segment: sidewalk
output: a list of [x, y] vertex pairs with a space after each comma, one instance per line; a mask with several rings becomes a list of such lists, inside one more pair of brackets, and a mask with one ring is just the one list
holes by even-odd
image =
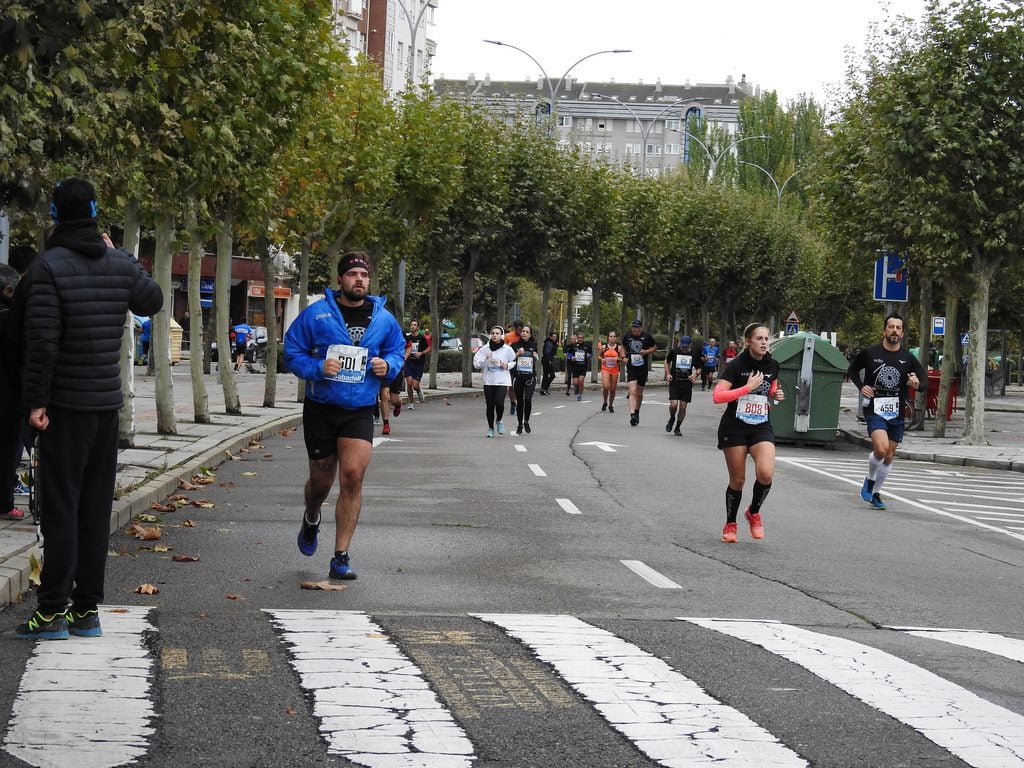
[[[255, 439], [301, 423], [302, 404], [297, 402], [298, 380], [292, 374], [278, 374], [275, 408], [263, 408], [265, 379], [263, 374], [240, 373], [235, 376], [243, 415], [229, 415], [224, 412], [223, 393], [217, 372], [205, 377], [211, 424], [193, 423], [191, 379], [187, 361], [172, 367], [177, 434], [161, 435], [156, 433], [155, 379], [143, 375], [144, 368], [136, 367], [135, 422], [134, 447], [119, 450], [118, 473], [111, 519], [111, 531], [127, 525], [135, 515], [147, 512], [154, 501], [161, 501], [176, 490], [180, 479], [187, 480], [203, 466], [215, 467], [225, 459], [227, 452], [236, 453]], [[27, 513], [29, 497], [16, 497], [17, 506], [27, 511], [22, 521], [0, 519], [0, 608], [19, 598], [29, 587], [30, 556], [41, 557], [31, 517]], [[424, 377], [423, 392], [427, 400], [481, 393], [479, 389], [461, 388], [461, 373], [438, 374], [438, 389], [428, 389], [429, 374]]]
[[[1024, 472], [1024, 386], [1007, 386], [1006, 395], [987, 398], [985, 404], [985, 437], [990, 445], [984, 446], [960, 445], [965, 423], [964, 398], [959, 398], [951, 419], [947, 422], [946, 437], [940, 438], [931, 437], [935, 420], [926, 419], [923, 431], [907, 431], [896, 453], [898, 458], [952, 465]], [[854, 385], [848, 381], [843, 388], [839, 421], [839, 435], [847, 441], [870, 448], [870, 443], [863, 422], [859, 422], [858, 393]]]
[[[177, 420], [177, 435], [157, 435], [153, 377], [141, 376], [142, 368], [136, 368], [135, 447], [120, 450], [116, 493], [111, 520], [112, 531], [129, 523], [134, 515], [146, 512], [154, 501], [161, 501], [176, 490], [180, 479], [188, 480], [200, 467], [220, 465], [228, 452], [236, 453], [254, 439], [301, 423], [301, 404], [297, 402], [297, 379], [290, 374], [278, 374], [276, 407], [263, 408], [265, 376], [240, 372], [236, 378], [243, 414], [236, 417], [225, 414], [218, 374], [205, 376], [211, 424], [192, 423], [191, 381], [187, 366], [179, 365], [172, 367]], [[992, 397], [985, 403], [988, 446], [963, 446], [956, 443], [964, 431], [963, 400], [947, 426], [947, 438], [931, 438], [932, 420], [926, 420], [925, 431], [908, 432], [896, 456], [905, 459], [1024, 472], [1024, 387], [1007, 388], [1006, 397]], [[21, 521], [0, 520], [0, 608], [27, 592], [30, 556], [41, 557], [30, 516]], [[870, 446], [863, 424], [857, 421], [857, 393], [852, 383], [844, 384], [839, 421], [839, 434], [844, 440]], [[427, 400], [480, 395], [479, 374], [474, 374], [474, 388], [461, 387], [462, 373], [438, 373], [436, 389], [428, 389], [429, 374], [424, 377], [424, 394]], [[650, 379], [652, 388], [664, 386], [661, 366], [654, 366]], [[27, 510], [27, 497], [19, 497], [18, 505]], [[556, 387], [563, 386], [561, 373], [556, 379]]]

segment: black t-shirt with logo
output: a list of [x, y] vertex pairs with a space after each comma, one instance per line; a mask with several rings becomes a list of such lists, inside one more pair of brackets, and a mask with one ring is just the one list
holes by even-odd
[[677, 348], [673, 348], [668, 353], [666, 358], [669, 372], [676, 381], [689, 376], [695, 368], [699, 370], [703, 368], [703, 363], [702, 356], [691, 349], [687, 351], [683, 351]]
[[657, 345], [654, 339], [649, 333], [643, 332], [639, 335], [635, 335], [631, 332], [622, 339], [622, 343], [626, 350], [627, 368], [639, 369], [648, 367], [648, 362], [649, 358], [645, 356], [639, 364], [635, 364], [635, 355], [640, 355], [644, 349], [648, 349]]
[[770, 426], [768, 410], [768, 397], [771, 387], [778, 380], [779, 363], [767, 353], [758, 361], [745, 349], [728, 364], [721, 376], [720, 381], [729, 381], [732, 385], [731, 389], [745, 387], [751, 375], [759, 371], [764, 374], [764, 379], [759, 387], [752, 392], [728, 403], [721, 421], [721, 428], [739, 428], [765, 426]]
[[904, 348], [894, 351], [887, 350], [882, 344], [876, 344], [861, 350], [852, 360], [849, 370], [851, 379], [859, 389], [866, 384], [874, 389], [875, 397], [871, 398], [864, 407], [865, 414], [874, 413], [889, 418], [896, 418], [901, 415], [907, 402], [909, 374], [914, 373], [922, 383], [926, 380], [926, 374], [917, 358]]
[[341, 313], [347, 327], [353, 344], [359, 345], [372, 316], [373, 309], [373, 305], [370, 301], [365, 301], [358, 306], [354, 307], [338, 304]]

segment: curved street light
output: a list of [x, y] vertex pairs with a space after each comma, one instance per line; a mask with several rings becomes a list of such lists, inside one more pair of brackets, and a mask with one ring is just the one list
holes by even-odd
[[710, 163], [710, 169], [709, 176], [712, 180], [716, 177], [717, 167], [722, 158], [741, 142], [755, 139], [768, 140], [770, 137], [766, 135], [747, 136], [734, 141], [727, 146], [715, 157], [709, 148], [700, 138], [685, 130], [680, 129], [678, 132], [689, 137], [698, 143], [707, 155]]
[[758, 169], [767, 175], [774, 186], [777, 193], [777, 208], [781, 210], [781, 201], [784, 190], [789, 181], [793, 178], [804, 169], [798, 169], [791, 174], [780, 186], [771, 172], [757, 164], [746, 161], [738, 160], [737, 163], [749, 165]]
[[553, 84], [545, 69], [536, 58], [524, 49], [512, 44], [497, 40], [486, 39], [482, 42], [499, 46], [511, 48], [527, 56], [540, 70], [547, 84], [549, 92], [549, 112], [554, 115], [556, 111], [556, 95], [568, 75], [574, 68], [587, 59], [604, 54], [611, 54], [630, 53], [632, 49], [613, 49], [596, 51], [580, 58], [567, 68], [557, 82]]
[[415, 81], [416, 43], [420, 26], [429, 4], [425, 3], [418, 13], [414, 22], [410, 13], [402, 0], [396, 0], [398, 6], [404, 15], [409, 26], [411, 43], [410, 48], [409, 66], [406, 83], [411, 83]]
[[646, 178], [646, 147], [649, 134], [657, 120], [675, 106], [694, 101], [694, 99], [679, 99], [667, 105], [646, 123], [633, 108], [616, 97], [599, 93], [592, 92], [591, 95], [601, 99], [610, 100], [618, 104], [627, 110], [641, 127], [641, 135], [643, 144], [641, 155], [641, 176]]

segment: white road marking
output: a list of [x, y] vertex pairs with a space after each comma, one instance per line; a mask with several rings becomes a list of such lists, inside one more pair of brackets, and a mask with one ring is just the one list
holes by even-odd
[[[886, 497], [895, 499], [906, 504], [942, 516], [954, 519], [994, 532], [1024, 541], [1024, 536], [1007, 529], [1007, 527], [1000, 527], [987, 524], [976, 519], [953, 513], [913, 500], [886, 491]], [[784, 462], [793, 466], [805, 469], [857, 487], [861, 487], [862, 479], [853, 479], [812, 466], [813, 462], [802, 459], [794, 459], [786, 457], [777, 457], [777, 461]]]
[[150, 607], [125, 607], [104, 605], [99, 608], [103, 636], [94, 638], [71, 637], [68, 641], [38, 641], [28, 662], [12, 710], [3, 750], [30, 765], [51, 768], [109, 768], [135, 762], [147, 753], [149, 739], [156, 731], [150, 722], [156, 717], [150, 697], [154, 660], [145, 643], [144, 633], [156, 630], [147, 619]]
[[525, 445], [521, 444], [515, 444], [514, 447], [517, 452], [527, 452], [527, 448]]
[[557, 409], [561, 409], [567, 407], [564, 405], [561, 405], [557, 406], [552, 407], [557, 410]]
[[567, 499], [558, 498], [554, 500], [567, 514], [581, 514], [581, 511], [571, 500]]
[[618, 452], [614, 449], [621, 447], [627, 447], [627, 446], [598, 441], [593, 441], [589, 442], [582, 442], [577, 444], [581, 446], [595, 446], [605, 452]]
[[540, 661], [551, 665], [579, 694], [592, 703], [605, 720], [653, 760], [664, 766], [693, 766], [702, 765], [778, 767], [807, 766], [806, 762], [742, 713], [714, 699], [699, 686], [656, 657], [606, 631], [566, 615], [529, 615], [477, 614], [478, 618], [493, 623], [528, 646]]
[[829, 636], [778, 622], [714, 620], [680, 617], [680, 619], [757, 645], [802, 667], [876, 709], [908, 725], [975, 768], [994, 768], [1020, 764], [1024, 753], [1024, 717], [978, 697], [973, 693], [926, 670], [890, 654], [844, 638]]
[[641, 561], [633, 560], [619, 560], [623, 565], [653, 585], [659, 588], [670, 589], [682, 589], [681, 586], [645, 564]]
[[908, 627], [889, 627], [889, 629], [897, 630], [914, 636], [939, 640], [949, 643], [986, 652], [1019, 662], [1024, 663], [1024, 640], [1013, 638], [978, 630]]
[[535, 476], [541, 477], [545, 477], [547, 476], [543, 469], [537, 464], [528, 464], [528, 466]]
[[321, 719], [320, 731], [327, 743], [329, 752], [369, 768], [391, 768], [414, 765], [435, 768], [469, 768], [474, 760], [472, 745], [414, 665], [365, 614], [355, 611], [309, 610], [266, 610], [282, 633], [303, 688], [313, 694], [313, 714]]
[[386, 437], [374, 437], [372, 443], [373, 448], [388, 442], [400, 442], [403, 440]]

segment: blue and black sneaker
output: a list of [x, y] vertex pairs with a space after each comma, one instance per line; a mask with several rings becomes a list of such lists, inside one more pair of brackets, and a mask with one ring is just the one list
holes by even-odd
[[357, 575], [349, 563], [349, 555], [346, 553], [340, 555], [336, 554], [332, 559], [330, 564], [329, 577], [333, 579], [338, 579], [349, 580], [356, 579]]
[[315, 524], [310, 524], [306, 520], [304, 515], [298, 535], [297, 540], [298, 547], [301, 553], [306, 556], [311, 556], [316, 552], [319, 527], [319, 522]]
[[865, 476], [860, 493], [863, 500], [868, 503], [872, 503], [873, 498], [872, 494], [873, 490], [874, 482], [866, 477]]
[[79, 611], [73, 608], [67, 612], [68, 631], [72, 634], [81, 637], [98, 637], [102, 635], [102, 630], [97, 609]]
[[870, 503], [873, 508], [880, 510], [887, 510], [886, 504], [885, 504], [880, 497], [879, 493], [875, 492], [870, 499]]
[[65, 640], [69, 638], [68, 625], [65, 612], [55, 613], [49, 616], [43, 614], [37, 609], [24, 624], [20, 624], [16, 630], [16, 637], [23, 639]]

